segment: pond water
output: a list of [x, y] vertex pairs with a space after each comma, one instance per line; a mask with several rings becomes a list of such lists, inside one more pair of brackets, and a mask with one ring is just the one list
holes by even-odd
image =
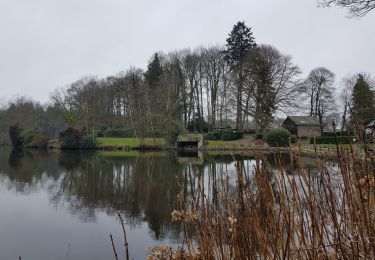
[[[178, 207], [177, 194], [180, 188], [184, 190], [184, 194], [194, 192], [195, 178], [200, 175], [206, 179], [208, 194], [212, 186], [211, 180], [218, 177], [229, 178], [235, 187], [235, 170], [234, 161], [239, 162], [245, 170], [251, 170], [255, 164], [255, 159], [250, 156], [232, 156], [191, 154], [180, 154], [165, 152], [146, 153], [128, 152], [46, 152], [31, 150], [19, 152], [0, 147], [0, 259], [16, 259], [20, 256], [25, 260], [56, 259], [114, 259], [109, 234], [113, 235], [120, 258], [124, 260], [123, 237], [120, 223], [117, 215], [118, 211], [123, 217], [128, 238], [131, 259], [146, 259], [148, 247], [164, 244], [175, 246], [182, 242], [182, 231], [180, 225], [171, 221], [170, 213]], [[269, 163], [273, 163], [274, 157], [270, 155], [266, 157]], [[179, 180], [181, 188], [177, 185], [176, 176]]]

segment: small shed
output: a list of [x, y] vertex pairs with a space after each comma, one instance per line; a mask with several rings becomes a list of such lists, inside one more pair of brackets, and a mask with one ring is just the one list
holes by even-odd
[[375, 120], [372, 120], [372, 121], [368, 123], [365, 127], [366, 134], [371, 137], [374, 138], [375, 138]]
[[177, 140], [176, 145], [178, 149], [198, 149], [202, 147], [203, 145], [203, 135], [201, 134], [195, 134], [189, 133], [191, 134], [180, 134], [177, 138]]
[[282, 127], [288, 130], [293, 134], [298, 136], [299, 137], [305, 136], [309, 137], [314, 136], [321, 136], [321, 131], [319, 122], [317, 118], [316, 117], [308, 116], [288, 116], [284, 121], [282, 125]]

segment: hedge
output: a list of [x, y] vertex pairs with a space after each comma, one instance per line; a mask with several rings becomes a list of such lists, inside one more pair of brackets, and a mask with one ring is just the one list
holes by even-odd
[[133, 129], [123, 128], [108, 128], [103, 132], [103, 136], [106, 137], [134, 137], [134, 133]]
[[225, 141], [236, 140], [241, 139], [243, 136], [243, 132], [239, 131], [225, 130], [215, 130], [217, 131], [209, 132], [205, 137], [205, 139], [208, 140], [221, 140]]
[[[314, 144], [314, 138], [315, 140], [315, 144], [336, 144], [336, 137], [334, 136], [323, 136], [321, 137], [311, 137], [310, 140], [310, 144]], [[354, 143], [354, 136], [337, 136], [337, 139], [338, 143], [343, 144], [347, 144]]]
[[336, 133], [332, 132], [323, 132], [322, 135], [323, 137], [327, 137], [342, 136], [346, 137], [347, 136], [351, 136], [352, 133], [351, 133], [347, 131], [337, 131]]

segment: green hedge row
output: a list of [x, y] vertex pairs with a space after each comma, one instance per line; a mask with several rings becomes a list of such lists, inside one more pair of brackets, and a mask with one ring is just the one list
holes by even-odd
[[123, 128], [109, 128], [102, 132], [102, 135], [105, 137], [134, 137], [134, 133], [133, 129]]
[[205, 139], [208, 140], [221, 140], [225, 141], [236, 140], [241, 139], [243, 136], [243, 132], [238, 131], [224, 130], [215, 130], [217, 131], [209, 132], [205, 137]]
[[[315, 137], [315, 143], [318, 144], [336, 144], [336, 137], [334, 136], [323, 136], [321, 137]], [[343, 144], [347, 144], [354, 143], [354, 136], [337, 136], [337, 139], [338, 143]], [[311, 137], [310, 140], [310, 144], [314, 144], [314, 137]]]
[[350, 136], [354, 133], [351, 133], [347, 131], [337, 131], [336, 133], [332, 132], [323, 132], [322, 135], [324, 137], [333, 137], [337, 135], [337, 136], [341, 136], [346, 137], [346, 136]]

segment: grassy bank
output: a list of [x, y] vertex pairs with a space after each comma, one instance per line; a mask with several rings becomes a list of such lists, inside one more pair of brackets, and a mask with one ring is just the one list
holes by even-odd
[[141, 139], [133, 138], [109, 138], [104, 137], [100, 138], [95, 139], [97, 143], [96, 145], [98, 149], [104, 148], [102, 149], [108, 148], [119, 149], [124, 148], [133, 149], [142, 146], [146, 146], [162, 148], [166, 146], [166, 142], [165, 142], [164, 138], [145, 138], [142, 143]]
[[[298, 146], [298, 145], [293, 146], [293, 151], [296, 153], [300, 153], [304, 156], [318, 156], [322, 158], [333, 158], [337, 156], [337, 150], [337, 146], [332, 144], [322, 144], [318, 145], [307, 144]], [[354, 145], [346, 144], [340, 144], [338, 147], [341, 151], [353, 152], [355, 154], [356, 158], [362, 160], [366, 158], [366, 151], [375, 151], [375, 144], [370, 144], [365, 146], [360, 144], [352, 144]]]

